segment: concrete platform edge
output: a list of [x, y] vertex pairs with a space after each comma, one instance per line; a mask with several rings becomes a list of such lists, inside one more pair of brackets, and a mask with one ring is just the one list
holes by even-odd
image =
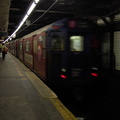
[[65, 120], [79, 120], [67, 109], [59, 99], [54, 99], [50, 98], [51, 101], [59, 112], [63, 117]]
[[[25, 72], [26, 74], [33, 84], [38, 91], [39, 93], [43, 98], [50, 99], [50, 100], [55, 107], [65, 120], [79, 120], [68, 110], [58, 98], [58, 96], [48, 87], [46, 87], [48, 86], [44, 84], [42, 80], [41, 81], [39, 77], [38, 77], [28, 68], [21, 62], [16, 58], [15, 59], [19, 61], [24, 68], [26, 72]], [[21, 74], [21, 73], [18, 67], [16, 66], [18, 69], [18, 74], [22, 75]]]

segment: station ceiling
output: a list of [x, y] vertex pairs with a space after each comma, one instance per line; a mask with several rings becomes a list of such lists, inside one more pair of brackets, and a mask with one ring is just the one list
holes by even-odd
[[[27, 22], [26, 21], [20, 30], [19, 30], [16, 37], [20, 37], [26, 34], [51, 23], [62, 18], [71, 17], [76, 17], [93, 20], [94, 21], [96, 21], [101, 18], [107, 17], [107, 16], [111, 18], [111, 20], [114, 16], [115, 15], [120, 14], [120, 0], [58, 0], [56, 3], [55, 0], [40, 0], [33, 12], [28, 19]], [[1, 39], [5, 39], [6, 37], [11, 35], [16, 29], [23, 18], [29, 7], [33, 1], [34, 0], [0, 0], [0, 37]]]

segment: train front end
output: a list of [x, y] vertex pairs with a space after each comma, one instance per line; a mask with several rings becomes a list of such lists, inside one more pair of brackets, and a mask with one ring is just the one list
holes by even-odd
[[85, 23], [80, 21], [78, 22], [74, 20], [68, 20], [67, 22], [65, 21], [60, 22], [52, 26], [52, 29], [49, 30], [47, 34], [48, 34], [47, 39], [49, 39], [49, 41], [47, 44], [47, 63], [49, 63], [47, 69], [47, 73], [48, 79], [54, 83], [55, 85], [62, 86], [73, 86], [81, 86], [89, 84], [98, 79], [99, 75], [100, 60], [101, 60], [99, 53], [100, 53], [100, 43], [93, 31], [93, 25], [92, 27], [90, 23]]

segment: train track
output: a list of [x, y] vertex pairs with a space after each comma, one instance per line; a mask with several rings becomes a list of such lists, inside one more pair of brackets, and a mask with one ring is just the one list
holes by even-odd
[[[79, 119], [77, 120], [107, 120], [120, 119], [120, 117], [119, 112], [120, 108], [118, 104], [115, 104], [115, 101], [113, 101], [111, 102], [110, 98], [99, 92], [99, 93], [90, 94], [82, 99], [76, 100], [72, 94], [71, 95], [71, 90], [69, 89], [65, 90], [67, 89], [60, 88], [60, 89], [55, 90], [56, 93], [63, 104]], [[97, 94], [99, 95], [96, 95]]]

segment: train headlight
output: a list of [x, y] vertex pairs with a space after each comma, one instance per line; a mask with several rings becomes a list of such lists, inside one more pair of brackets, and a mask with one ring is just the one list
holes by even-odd
[[63, 72], [66, 72], [66, 68], [61, 68], [62, 73]]
[[92, 70], [98, 70], [98, 68], [96, 67], [92, 67]]

